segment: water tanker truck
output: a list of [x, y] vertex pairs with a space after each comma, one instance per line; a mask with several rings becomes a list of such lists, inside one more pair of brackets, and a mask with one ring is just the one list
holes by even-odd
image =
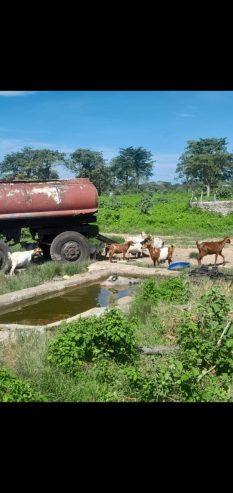
[[58, 261], [79, 263], [89, 258], [90, 252], [88, 238], [94, 238], [111, 243], [112, 241], [100, 235], [96, 221], [96, 214], [98, 210], [98, 191], [88, 178], [68, 180], [32, 181], [0, 181], [0, 233], [5, 240], [0, 240], [0, 270], [6, 270], [8, 262], [8, 242], [12, 240], [16, 243], [20, 242], [22, 228], [29, 228], [33, 239], [37, 238], [39, 245], [42, 249], [45, 257], [50, 257], [54, 260]]

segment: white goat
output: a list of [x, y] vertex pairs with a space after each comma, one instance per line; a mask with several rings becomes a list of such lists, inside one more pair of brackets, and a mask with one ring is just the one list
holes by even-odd
[[155, 248], [160, 248], [164, 246], [164, 242], [161, 238], [157, 237], [153, 238], [152, 236], [147, 234], [144, 232], [142, 232], [141, 235], [133, 238], [135, 244], [129, 247], [128, 251], [128, 255], [129, 253], [133, 254], [137, 254], [137, 257], [140, 257], [142, 254], [149, 255], [149, 251], [145, 248], [144, 247], [143, 243], [146, 239], [150, 239], [151, 243], [151, 245]]
[[128, 250], [128, 254], [136, 254], [138, 258], [139, 257], [142, 255], [142, 243], [147, 236], [145, 232], [144, 231], [141, 233], [141, 237], [140, 235], [133, 237], [134, 245], [131, 245]]
[[152, 246], [155, 248], [162, 248], [164, 247], [164, 243], [165, 243], [161, 238], [157, 237], [153, 238], [152, 239]]
[[[163, 249], [164, 245], [164, 241], [160, 238], [158, 237], [154, 237], [156, 238], [150, 237], [152, 238], [151, 243], [151, 245], [155, 248]], [[148, 250], [148, 249], [145, 248], [143, 244], [141, 246], [143, 254], [149, 256], [150, 254]]]
[[33, 257], [37, 257], [43, 255], [41, 248], [40, 249], [39, 247], [29, 251], [20, 251], [14, 252], [12, 253], [8, 252], [8, 257], [10, 261], [11, 265], [10, 275], [13, 275], [16, 268], [20, 268], [25, 267], [30, 263]]

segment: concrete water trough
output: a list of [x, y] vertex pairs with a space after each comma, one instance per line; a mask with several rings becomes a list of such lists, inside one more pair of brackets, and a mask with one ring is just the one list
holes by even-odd
[[[164, 269], [159, 269], [145, 268], [118, 263], [113, 265], [107, 262], [96, 263], [90, 265], [87, 272], [83, 274], [77, 274], [68, 279], [56, 279], [35, 287], [0, 295], [0, 341], [10, 337], [14, 337], [16, 333], [34, 330], [42, 332], [48, 330], [53, 330], [65, 321], [72, 321], [82, 316], [101, 315], [109, 305], [110, 298], [123, 309], [126, 310], [132, 298], [133, 291], [138, 281], [136, 278], [141, 279], [148, 277], [163, 277], [167, 276], [172, 277], [179, 275], [179, 272], [170, 272]], [[53, 319], [45, 318], [48, 316], [42, 311], [51, 307], [54, 302]], [[68, 306], [68, 301], [69, 297], [73, 305], [77, 304], [77, 310], [73, 306], [71, 312]], [[37, 313], [37, 320], [30, 315], [33, 311]], [[91, 302], [85, 299], [88, 294], [88, 289], [90, 293]], [[65, 310], [62, 314], [61, 312], [61, 300]], [[124, 276], [130, 276], [124, 284]], [[107, 285], [100, 285], [104, 280]], [[80, 301], [78, 306], [78, 296]]]

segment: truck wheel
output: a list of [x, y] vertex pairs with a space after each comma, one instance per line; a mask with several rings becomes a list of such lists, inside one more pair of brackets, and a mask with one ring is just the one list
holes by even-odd
[[0, 271], [6, 272], [8, 269], [10, 264], [8, 256], [9, 249], [5, 242], [4, 241], [0, 241]]
[[50, 249], [50, 253], [52, 260], [66, 262], [78, 263], [86, 260], [90, 257], [89, 251], [89, 247], [87, 241], [85, 237], [79, 233], [74, 231], [66, 231], [56, 236], [52, 242]]

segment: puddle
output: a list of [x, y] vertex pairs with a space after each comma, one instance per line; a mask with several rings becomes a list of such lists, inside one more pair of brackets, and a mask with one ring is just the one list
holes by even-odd
[[15, 305], [14, 308], [9, 311], [9, 306], [6, 310], [1, 310], [0, 317], [0, 323], [5, 324], [16, 323], [30, 325], [43, 325], [51, 323], [71, 317], [95, 307], [106, 307], [112, 302], [117, 300], [132, 293], [136, 286], [130, 286], [125, 289], [106, 289], [98, 283], [87, 286], [84, 286], [67, 290], [61, 294], [48, 298], [35, 301], [22, 305]]

